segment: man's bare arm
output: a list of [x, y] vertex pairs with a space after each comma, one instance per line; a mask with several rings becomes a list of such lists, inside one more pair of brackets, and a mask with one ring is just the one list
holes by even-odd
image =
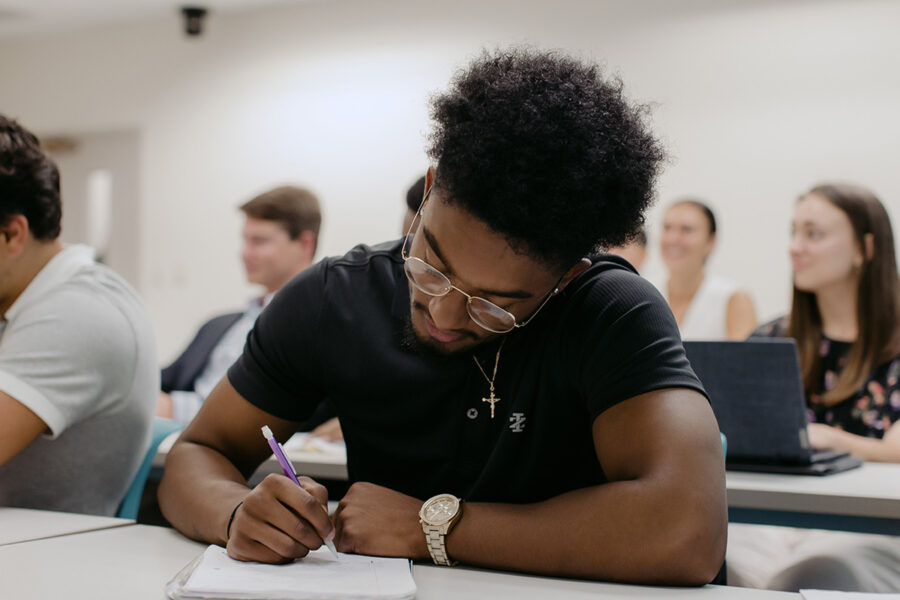
[[[697, 391], [673, 389], [648, 393], [619, 404], [598, 417], [593, 426], [596, 454], [611, 483], [568, 493], [540, 503], [524, 505], [465, 503], [463, 516], [446, 540], [450, 558], [478, 566], [563, 576], [673, 585], [700, 585], [714, 579], [724, 559], [727, 524], [724, 465], [718, 429], [708, 402]], [[355, 484], [341, 503], [336, 519], [338, 548], [345, 551], [429, 558], [416, 512], [422, 501], [369, 484]], [[540, 473], [535, 474], [535, 485], [540, 487]]]
[[[238, 559], [277, 562], [303, 556], [310, 549], [317, 548], [333, 528], [323, 507], [327, 500], [327, 493], [323, 487], [306, 478], [301, 479], [302, 489], [282, 475], [270, 475], [250, 493], [245, 481], [271, 452], [259, 429], [267, 424], [281, 441], [295, 431], [297, 424], [274, 417], [250, 404], [233, 388], [226, 378], [221, 381], [206, 400], [197, 416], [186, 429], [168, 454], [159, 496], [162, 512], [172, 525], [193, 539], [227, 545], [230, 554]], [[235, 515], [230, 537], [226, 540], [226, 530], [231, 513], [240, 501], [244, 503]]]
[[4, 464], [23, 450], [48, 429], [46, 424], [40, 417], [7, 393], [0, 391], [0, 465]]

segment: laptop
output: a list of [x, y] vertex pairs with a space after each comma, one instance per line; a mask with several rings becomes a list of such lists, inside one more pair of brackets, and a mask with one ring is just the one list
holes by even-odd
[[721, 431], [727, 438], [726, 468], [730, 470], [820, 475], [840, 472], [860, 466], [863, 461], [846, 453], [830, 451], [813, 451], [809, 443], [807, 412], [795, 340], [782, 338], [741, 341], [686, 341], [684, 346], [688, 359], [707, 392]]

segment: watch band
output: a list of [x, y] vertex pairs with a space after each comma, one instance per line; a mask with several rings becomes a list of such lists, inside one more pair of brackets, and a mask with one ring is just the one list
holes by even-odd
[[419, 512], [420, 521], [425, 537], [427, 549], [434, 563], [443, 566], [451, 566], [455, 564], [448, 556], [445, 544], [445, 539], [462, 515], [462, 500], [451, 494], [437, 494], [424, 502]]
[[451, 566], [456, 563], [450, 560], [446, 553], [445, 540], [445, 535], [441, 527], [428, 526], [424, 526], [423, 529], [425, 533], [428, 550], [435, 564], [443, 566]]

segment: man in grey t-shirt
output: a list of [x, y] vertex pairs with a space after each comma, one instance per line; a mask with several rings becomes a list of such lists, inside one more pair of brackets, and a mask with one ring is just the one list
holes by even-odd
[[159, 381], [151, 325], [137, 294], [115, 273], [94, 261], [92, 249], [82, 246], [63, 247], [59, 239], [61, 211], [58, 170], [42, 151], [36, 137], [15, 122], [0, 115], [0, 505], [114, 515], [146, 451]]

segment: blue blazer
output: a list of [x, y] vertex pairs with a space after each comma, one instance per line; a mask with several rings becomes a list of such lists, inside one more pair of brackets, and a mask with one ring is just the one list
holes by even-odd
[[[238, 312], [223, 315], [213, 318], [201, 327], [194, 338], [179, 358], [161, 371], [161, 390], [166, 393], [174, 391], [194, 391], [195, 382], [204, 369], [212, 352], [229, 328], [239, 320], [244, 313]], [[301, 426], [300, 431], [306, 431], [312, 429], [336, 415], [336, 411], [333, 405], [328, 399], [319, 404], [315, 411], [308, 421]]]
[[229, 328], [239, 320], [243, 313], [239, 312], [222, 315], [214, 318], [201, 327], [194, 338], [179, 358], [161, 371], [161, 391], [168, 393], [175, 391], [194, 391], [194, 384], [206, 365], [212, 352]]

